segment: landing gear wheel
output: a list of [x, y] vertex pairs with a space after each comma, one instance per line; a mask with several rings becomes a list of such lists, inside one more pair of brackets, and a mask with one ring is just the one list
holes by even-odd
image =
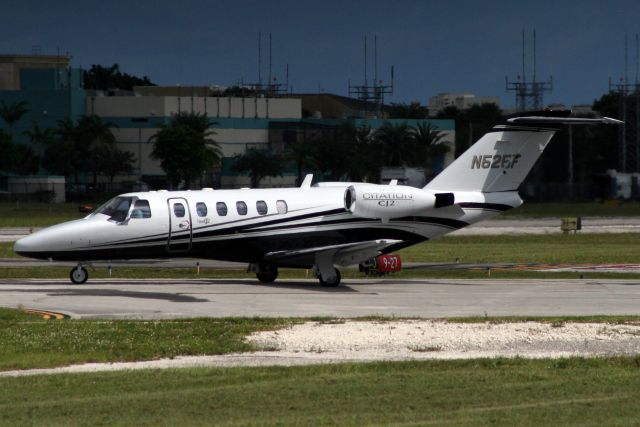
[[87, 270], [83, 267], [77, 266], [79, 267], [74, 267], [70, 272], [69, 276], [71, 281], [75, 284], [82, 284], [86, 282], [88, 278], [88, 274]]
[[321, 276], [319, 279], [320, 285], [326, 287], [336, 287], [340, 284], [341, 278], [341, 274], [339, 270], [334, 268], [335, 273], [335, 277], [331, 280], [324, 281]]
[[275, 281], [278, 275], [278, 271], [277, 267], [270, 267], [265, 269], [264, 269], [256, 273], [256, 276], [260, 282], [265, 283], [271, 283]]

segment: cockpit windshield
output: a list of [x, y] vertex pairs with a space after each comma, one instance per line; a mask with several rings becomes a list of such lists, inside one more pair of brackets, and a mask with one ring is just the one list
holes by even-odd
[[128, 214], [129, 210], [134, 198], [132, 197], [115, 197], [104, 204], [95, 211], [94, 215], [101, 214], [109, 216], [109, 220], [112, 220], [116, 222], [121, 222], [125, 220]]

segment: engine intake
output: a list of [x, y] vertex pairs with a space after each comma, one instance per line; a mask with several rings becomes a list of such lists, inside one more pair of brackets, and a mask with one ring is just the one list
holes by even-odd
[[407, 186], [365, 184], [361, 185], [352, 185], [346, 189], [344, 197], [344, 208], [358, 217], [386, 220], [408, 216], [414, 216], [425, 210], [436, 208], [436, 196], [429, 191]]

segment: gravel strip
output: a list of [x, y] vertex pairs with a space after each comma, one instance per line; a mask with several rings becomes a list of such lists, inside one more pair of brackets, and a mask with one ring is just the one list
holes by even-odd
[[631, 355], [640, 354], [640, 324], [574, 323], [512, 322], [457, 323], [441, 320], [404, 320], [400, 321], [351, 321], [309, 322], [276, 331], [255, 333], [247, 339], [262, 348], [259, 352], [213, 356], [189, 356], [151, 361], [118, 363], [95, 363], [48, 369], [38, 369], [0, 372], [0, 378], [44, 374], [194, 367], [271, 366], [286, 366], [333, 363], [441, 359], [459, 359], [499, 357], [552, 358], [579, 356], [584, 357]]

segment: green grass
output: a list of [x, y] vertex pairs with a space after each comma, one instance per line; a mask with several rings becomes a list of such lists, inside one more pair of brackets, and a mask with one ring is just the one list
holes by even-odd
[[[174, 357], [181, 355], [210, 355], [256, 350], [253, 346], [244, 342], [244, 337], [256, 331], [272, 330], [306, 321], [299, 318], [230, 318], [212, 319], [206, 318], [144, 321], [130, 320], [79, 319], [75, 320], [45, 320], [39, 316], [12, 309], [0, 308], [0, 371], [63, 366], [78, 363], [150, 360]], [[588, 316], [582, 317], [480, 317], [450, 319], [455, 322], [487, 322], [496, 323], [508, 321], [522, 322], [534, 320], [553, 323], [572, 322], [624, 323], [637, 324], [640, 320], [640, 316]], [[357, 319], [383, 321], [399, 319], [378, 316]], [[321, 318], [312, 318], [322, 322], [343, 322], [345, 319]]]
[[[17, 378], [0, 378], [0, 425], [352, 425], [541, 425], [637, 425], [640, 418], [636, 410], [640, 392], [640, 357], [540, 360], [508, 359], [483, 359], [463, 361], [389, 362], [300, 367], [171, 369], [104, 373], [43, 375]], [[0, 309], [0, 370], [59, 366], [73, 363], [141, 360], [196, 354], [216, 354], [252, 350], [251, 346], [243, 342], [243, 337], [254, 331], [269, 330], [304, 321], [300, 319], [195, 319], [152, 321], [111, 320], [74, 320], [48, 321], [16, 310]], [[638, 323], [638, 316], [597, 316], [576, 318], [464, 318], [451, 321], [490, 322], [536, 320], [549, 322], [588, 321], [615, 323]]]
[[[640, 216], [640, 202], [620, 202], [616, 201], [611, 203], [586, 202], [582, 203], [577, 202], [571, 203], [543, 203], [527, 202], [522, 206], [497, 217], [507, 219], [534, 217], [589, 216]], [[43, 227], [74, 219], [82, 218], [88, 214], [78, 212], [79, 203], [31, 203], [1, 202], [0, 207], [0, 227]], [[101, 203], [92, 203], [95, 208]]]
[[510, 210], [504, 214], [497, 217], [506, 219], [523, 218], [558, 217], [567, 216], [580, 216], [584, 217], [591, 216], [607, 217], [630, 216], [640, 216], [640, 202], [624, 202], [615, 200], [603, 203], [591, 202], [556, 203], [538, 202], [526, 202], [519, 208]]
[[[521, 236], [445, 236], [436, 240], [415, 245], [399, 252], [404, 262], [420, 262], [453, 263], [458, 259], [463, 263], [484, 263], [488, 262], [511, 263], [637, 263], [640, 259], [640, 233], [622, 234], [531, 235]], [[0, 242], [0, 258], [18, 257], [13, 250], [14, 242]]]
[[561, 234], [516, 236], [445, 236], [439, 239], [410, 247], [400, 252], [404, 262], [431, 262], [452, 263], [458, 258], [461, 263], [486, 263], [490, 262], [509, 263], [640, 263], [640, 234], [629, 233], [627, 234], [587, 234], [565, 235]]
[[87, 215], [87, 213], [80, 213], [78, 209], [81, 203], [37, 203], [15, 202], [2, 202], [0, 205], [0, 227], [41, 227], [53, 225], [62, 222], [81, 218]]
[[609, 359], [515, 360], [494, 359], [486, 360], [351, 364], [303, 367], [156, 370], [87, 374], [71, 374], [17, 378], [0, 378], [0, 425], [151, 425], [315, 425], [408, 425], [601, 426], [605, 425], [636, 426], [640, 421], [637, 409], [640, 396], [640, 360], [636, 358]]
[[14, 242], [0, 242], [0, 258], [14, 258], [19, 256], [14, 252]]
[[243, 341], [245, 336], [255, 331], [270, 330], [293, 323], [295, 320], [258, 318], [197, 319], [162, 321], [108, 320], [80, 320], [46, 321], [36, 315], [29, 315], [9, 309], [0, 309], [0, 371], [5, 370], [61, 366], [78, 363], [147, 360], [185, 355], [220, 354], [253, 350], [252, 346]]

